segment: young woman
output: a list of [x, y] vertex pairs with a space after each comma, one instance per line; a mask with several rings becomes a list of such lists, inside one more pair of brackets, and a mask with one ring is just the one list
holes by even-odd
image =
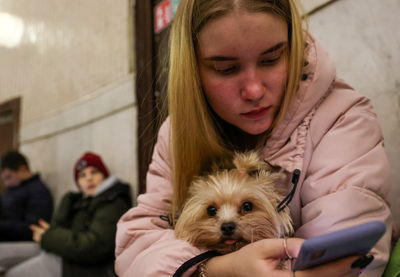
[[[277, 259], [297, 255], [302, 239], [288, 239], [286, 249], [282, 239], [257, 241], [227, 255], [215, 257], [204, 249], [199, 249], [175, 238], [173, 228], [164, 219], [170, 213], [173, 225], [186, 198], [189, 184], [193, 177], [205, 171], [212, 161], [221, 157], [229, 157], [233, 151], [259, 149], [266, 162], [282, 168], [290, 173], [299, 172], [298, 178], [286, 188], [293, 193], [290, 208], [296, 230], [295, 237], [307, 238], [372, 220], [383, 221], [391, 231], [391, 216], [388, 204], [389, 168], [383, 145], [382, 133], [370, 102], [336, 77], [334, 65], [321, 45], [302, 28], [300, 17], [293, 0], [182, 0], [171, 30], [168, 89], [169, 117], [160, 130], [147, 178], [147, 192], [138, 198], [138, 205], [123, 216], [118, 224], [116, 272], [120, 276], [189, 276], [196, 273], [204, 276], [294, 276], [294, 272], [276, 269]], [[372, 251], [375, 260], [370, 257], [350, 257], [309, 270], [296, 272], [295, 276], [358, 276], [361, 268], [365, 270], [362, 276], [381, 276], [388, 258], [391, 234], [389, 230]]]
[[108, 276], [114, 276], [114, 255], [116, 224], [121, 215], [128, 210], [131, 205], [130, 186], [122, 183], [114, 176], [110, 176], [107, 168], [99, 155], [89, 152], [79, 158], [74, 167], [74, 178], [81, 192], [69, 192], [63, 198], [60, 204], [51, 224], [40, 220], [38, 225], [32, 225], [33, 240], [39, 243], [44, 251], [39, 255], [19, 264], [7, 271], [6, 277], [33, 276], [51, 277]]

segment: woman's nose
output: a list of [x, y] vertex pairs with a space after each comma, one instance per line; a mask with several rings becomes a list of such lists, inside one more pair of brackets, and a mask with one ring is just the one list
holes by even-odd
[[244, 77], [242, 85], [240, 92], [241, 96], [244, 100], [255, 102], [261, 100], [264, 96], [266, 87], [264, 86], [262, 78], [261, 79], [255, 71], [249, 71]]

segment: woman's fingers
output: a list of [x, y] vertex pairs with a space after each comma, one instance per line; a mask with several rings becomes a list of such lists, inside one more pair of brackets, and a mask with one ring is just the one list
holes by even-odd
[[[263, 257], [268, 258], [283, 259], [288, 258], [288, 254], [291, 257], [297, 257], [301, 245], [304, 241], [303, 239], [295, 238], [289, 238], [285, 239], [266, 239], [255, 242], [254, 244], [258, 244], [256, 247], [259, 249], [265, 250], [258, 253]], [[286, 239], [286, 244], [285, 242]]]
[[300, 271], [296, 272], [295, 277], [310, 277], [327, 276], [325, 277], [334, 276], [344, 276], [348, 277], [353, 276], [358, 276], [361, 270], [367, 266], [373, 259], [373, 256], [365, 256], [361, 257], [357, 256], [351, 256], [316, 267], [308, 270]]
[[[372, 261], [373, 257], [367, 256], [362, 257], [356, 256], [348, 257], [325, 264], [306, 270], [293, 272], [286, 270], [279, 269], [278, 265], [280, 261], [289, 257], [297, 257], [301, 246], [304, 240], [296, 238], [289, 238], [285, 239], [266, 239], [257, 241], [246, 246], [236, 252], [224, 256], [219, 260], [227, 260], [230, 256], [229, 264], [239, 265], [233, 271], [239, 276], [271, 276], [319, 277], [323, 276], [326, 277], [351, 277], [358, 276], [361, 270], [367, 266]], [[217, 261], [218, 259], [210, 259], [210, 265], [213, 264], [213, 260]], [[237, 262], [239, 260], [242, 262]]]

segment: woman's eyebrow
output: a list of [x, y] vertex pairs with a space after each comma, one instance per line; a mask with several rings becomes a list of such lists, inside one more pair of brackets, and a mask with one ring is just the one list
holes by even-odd
[[281, 42], [279, 43], [274, 46], [273, 46], [265, 51], [260, 54], [262, 55], [266, 54], [271, 53], [282, 48], [285, 44], [285, 42]]
[[[212, 57], [208, 57], [204, 58], [204, 60], [209, 61], [234, 61], [239, 59], [235, 57], [225, 56], [210, 56]], [[285, 42], [280, 42], [275, 45], [262, 52], [261, 55], [265, 55], [266, 54], [271, 53], [282, 48], [285, 44]]]
[[209, 61], [229, 61], [238, 60], [238, 58], [226, 56], [213, 56], [205, 58], [204, 59], [204, 60]]

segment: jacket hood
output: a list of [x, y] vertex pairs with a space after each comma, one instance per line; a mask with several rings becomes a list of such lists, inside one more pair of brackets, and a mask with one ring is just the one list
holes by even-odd
[[126, 202], [128, 206], [132, 206], [131, 194], [131, 190], [129, 185], [121, 182], [117, 179], [116, 179], [112, 186], [111, 186], [107, 189], [96, 196], [95, 198], [97, 198], [101, 201], [110, 201], [118, 197], [121, 197]]
[[109, 202], [119, 197], [119, 198], [123, 199], [128, 206], [132, 206], [132, 200], [131, 189], [129, 184], [123, 183], [117, 178], [113, 176], [109, 176], [100, 186], [100, 188], [94, 196], [85, 197], [82, 192], [71, 192], [69, 197], [76, 198], [77, 203], [75, 205], [79, 208], [81, 208], [81, 205], [88, 205], [88, 200], [96, 202], [96, 203]]
[[297, 93], [287, 113], [281, 122], [275, 127], [266, 143], [266, 147], [264, 147], [264, 154], [267, 156], [271, 156], [285, 144], [293, 132], [302, 122], [311, 111], [318, 106], [318, 105], [329, 92], [329, 88], [333, 82], [336, 76], [336, 69], [334, 64], [329, 55], [319, 42], [310, 35], [307, 35], [307, 46], [305, 50], [307, 64], [303, 69], [302, 75], [307, 78], [301, 82]]
[[107, 190], [111, 187], [117, 184], [118, 180], [116, 176], [110, 176], [104, 180], [96, 189], [94, 196], [96, 196]]

